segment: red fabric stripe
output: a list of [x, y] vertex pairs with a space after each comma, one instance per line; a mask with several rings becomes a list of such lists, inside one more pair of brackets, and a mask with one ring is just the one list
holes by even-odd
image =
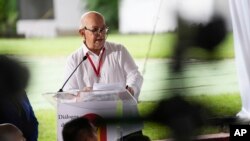
[[[102, 121], [104, 121], [102, 117], [94, 113], [90, 113], [85, 115], [82, 117], [86, 118], [96, 126], [96, 123], [95, 123], [97, 120]], [[107, 141], [107, 128], [106, 124], [104, 125], [105, 124], [101, 124], [104, 126], [100, 127], [99, 131], [100, 129], [100, 136], [99, 134], [100, 140], [101, 141]]]
[[91, 58], [87, 52], [86, 55], [91, 64], [92, 67], [97, 77], [100, 77], [100, 73], [101, 67], [103, 63], [102, 60], [105, 49], [104, 47], [103, 49], [100, 60], [99, 59], [98, 68], [97, 70]]

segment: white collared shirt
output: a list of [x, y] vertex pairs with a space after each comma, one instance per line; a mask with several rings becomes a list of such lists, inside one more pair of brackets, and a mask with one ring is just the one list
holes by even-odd
[[[65, 86], [63, 90], [68, 90], [77, 89], [81, 90], [85, 87], [93, 87], [93, 83], [119, 83], [125, 87], [127, 85], [133, 88], [136, 100], [138, 98], [143, 80], [143, 79], [134, 61], [128, 51], [122, 45], [108, 42], [105, 42], [104, 48], [105, 48], [102, 59], [103, 63], [100, 70], [100, 77], [97, 77], [91, 64], [89, 60], [90, 59], [86, 59], [79, 67], [73, 75]], [[77, 50], [68, 57], [67, 64], [65, 70], [65, 78], [66, 80], [76, 67], [81, 61], [84, 56], [88, 53], [94, 64], [97, 69], [98, 67], [99, 61], [101, 57], [103, 50], [100, 52], [99, 56], [90, 51], [83, 43], [82, 47]]]
[[[113, 83], [117, 83], [121, 85], [125, 88], [127, 85], [133, 88], [134, 92], [134, 97], [138, 100], [139, 93], [142, 85], [143, 79], [134, 61], [127, 50], [122, 45], [108, 42], [105, 42], [104, 49], [105, 47], [105, 51], [102, 50], [99, 55], [99, 56], [90, 51], [83, 43], [82, 47], [77, 50], [68, 57], [67, 64], [65, 70], [65, 81], [77, 66], [82, 60], [84, 56], [88, 53], [94, 64], [97, 69], [98, 67], [99, 61], [101, 57], [103, 51], [103, 55], [102, 59], [103, 63], [100, 72], [100, 77], [97, 77], [93, 68], [89, 60], [90, 59], [86, 59], [79, 67], [69, 80], [67, 84], [65, 85], [64, 90], [69, 90], [76, 89], [81, 90], [85, 87], [93, 87], [93, 83], [104, 83], [108, 84]], [[143, 127], [142, 123], [138, 122], [137, 124], [129, 125], [125, 125], [127, 124], [122, 125], [122, 131], [124, 136], [131, 133], [141, 130]], [[138, 110], [136, 105], [127, 105], [123, 107], [123, 113], [129, 113], [129, 115], [138, 116]]]

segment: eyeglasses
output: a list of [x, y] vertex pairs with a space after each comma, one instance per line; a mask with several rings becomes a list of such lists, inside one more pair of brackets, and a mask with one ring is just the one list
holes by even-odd
[[96, 28], [90, 29], [86, 27], [84, 27], [84, 29], [89, 31], [93, 33], [94, 35], [98, 35], [99, 33], [104, 34], [106, 34], [109, 30], [109, 28], [107, 27], [100, 28]]

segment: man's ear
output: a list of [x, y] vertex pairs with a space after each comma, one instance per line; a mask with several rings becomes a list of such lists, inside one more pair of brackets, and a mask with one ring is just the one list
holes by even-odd
[[85, 35], [84, 30], [83, 29], [79, 29], [79, 33], [83, 38]]

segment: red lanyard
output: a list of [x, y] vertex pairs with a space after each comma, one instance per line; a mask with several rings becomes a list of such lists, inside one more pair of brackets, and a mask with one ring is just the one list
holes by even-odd
[[104, 51], [102, 51], [100, 59], [98, 65], [98, 66], [97, 70], [91, 58], [87, 52], [86, 55], [91, 64], [92, 67], [97, 77], [100, 77], [100, 71], [102, 64], [103, 64], [102, 59], [105, 49], [104, 47], [103, 50]]

